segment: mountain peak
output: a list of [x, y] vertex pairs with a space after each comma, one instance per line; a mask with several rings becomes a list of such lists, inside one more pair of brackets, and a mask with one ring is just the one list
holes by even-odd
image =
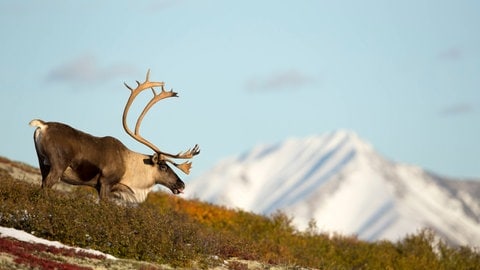
[[286, 152], [297, 153], [302, 151], [319, 150], [332, 149], [340, 147], [348, 147], [356, 151], [374, 151], [371, 145], [359, 137], [355, 131], [341, 129], [320, 135], [315, 135], [303, 138], [290, 138], [284, 141], [273, 144], [267, 144], [259, 145], [244, 153], [238, 157], [239, 161], [242, 161], [250, 159], [260, 159], [268, 155], [282, 150]]
[[[222, 204], [231, 205], [260, 213], [268, 213], [289, 205], [300, 198], [308, 196], [313, 192], [333, 175], [340, 171], [355, 159], [370, 154], [373, 150], [369, 144], [361, 140], [355, 132], [347, 130], [338, 130], [322, 135], [316, 135], [303, 138], [291, 138], [279, 143], [259, 145], [244, 153], [236, 158], [222, 161], [209, 173], [190, 183], [191, 190], [202, 190], [202, 194], [193, 194], [206, 200], [218, 202]], [[201, 183], [208, 180], [210, 188], [206, 188]], [[233, 196], [243, 191], [249, 196]], [[233, 194], [229, 194], [231, 189]]]
[[[189, 183], [189, 189], [197, 192], [187, 195], [211, 202], [264, 214], [270, 214], [280, 209], [293, 217], [294, 224], [301, 228], [305, 228], [311, 219], [315, 219], [319, 229], [349, 234], [357, 234], [361, 238], [369, 240], [386, 239], [395, 240], [407, 233], [414, 233], [420, 228], [433, 226], [443, 235], [453, 242], [463, 244], [475, 241], [480, 242], [480, 226], [469, 210], [479, 208], [478, 200], [463, 193], [462, 198], [453, 197], [451, 192], [438, 184], [433, 177], [420, 168], [391, 162], [376, 153], [371, 145], [360, 138], [355, 132], [347, 130], [339, 130], [321, 135], [316, 135], [303, 138], [293, 138], [274, 144], [259, 145], [237, 157], [222, 161], [210, 171]], [[452, 216], [460, 217], [452, 220]]]
[[360, 137], [356, 132], [349, 130], [345, 130], [341, 129], [341, 130], [334, 131], [330, 133], [333, 139], [335, 139], [339, 141], [343, 141], [343, 140], [347, 142], [358, 151], [373, 151], [373, 149], [372, 145], [365, 140]]

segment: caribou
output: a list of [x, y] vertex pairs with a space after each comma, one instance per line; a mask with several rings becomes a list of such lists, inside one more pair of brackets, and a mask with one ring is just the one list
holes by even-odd
[[[183, 193], [185, 184], [168, 164], [169, 162], [184, 173], [189, 174], [191, 166], [190, 160], [180, 164], [175, 163], [173, 159], [190, 159], [201, 153], [198, 145], [177, 154], [164, 153], [156, 146], [141, 136], [139, 131], [143, 118], [153, 105], [163, 99], [179, 96], [173, 90], [165, 91], [165, 82], [153, 82], [149, 80], [150, 70], [148, 70], [145, 81], [141, 83], [137, 81], [137, 87], [133, 88], [125, 83], [124, 84], [130, 91], [130, 95], [125, 106], [122, 119], [123, 127], [127, 134], [140, 143], [150, 148], [154, 153], [150, 155], [135, 152], [129, 149], [119, 140], [111, 136], [101, 137], [96, 137], [65, 124], [56, 122], [47, 122], [37, 119], [31, 120], [30, 125], [37, 128], [34, 132], [34, 142], [42, 177], [42, 188], [51, 188], [57, 183], [62, 181], [68, 184], [90, 186], [97, 190], [100, 200], [110, 199], [130, 203], [140, 203], [146, 200], [148, 194], [157, 183], [170, 189], [173, 194]], [[127, 118], [130, 107], [138, 95], [148, 88], [152, 90], [153, 96], [139, 115], [133, 133], [127, 123]], [[154, 89], [159, 87], [162, 89], [159, 93]]]

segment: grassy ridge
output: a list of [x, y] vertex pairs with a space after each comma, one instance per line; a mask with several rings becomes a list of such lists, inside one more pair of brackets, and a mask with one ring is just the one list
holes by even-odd
[[[281, 213], [266, 217], [238, 210], [233, 210], [193, 200], [186, 200], [162, 193], [151, 193], [146, 202], [136, 207], [123, 207], [107, 202], [96, 203], [96, 195], [87, 189], [78, 189], [71, 193], [41, 190], [38, 186], [15, 180], [5, 171], [0, 169], [0, 225], [17, 228], [47, 239], [60, 241], [69, 245], [96, 249], [120, 257], [171, 265], [175, 267], [198, 267], [207, 268], [217, 265], [224, 259], [234, 257], [262, 262], [266, 264], [331, 269], [477, 269], [480, 265], [480, 254], [467, 247], [453, 248], [435, 240], [434, 234], [427, 230], [409, 236], [396, 243], [385, 241], [371, 243], [359, 240], [352, 236], [332, 236], [316, 233], [313, 222], [311, 229], [304, 232], [298, 232], [291, 225], [290, 219]], [[241, 269], [243, 265], [239, 264], [236, 268]]]

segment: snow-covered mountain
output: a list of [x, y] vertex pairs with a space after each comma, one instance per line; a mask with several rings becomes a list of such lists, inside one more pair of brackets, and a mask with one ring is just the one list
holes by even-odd
[[188, 184], [189, 196], [215, 203], [268, 215], [280, 209], [293, 218], [293, 223], [301, 229], [307, 228], [309, 222], [314, 218], [318, 229], [324, 232], [336, 232], [344, 234], [357, 234], [361, 239], [370, 240], [388, 239], [395, 241], [422, 228], [431, 228], [448, 241], [456, 244], [480, 246], [480, 182], [462, 182], [443, 179], [416, 166], [395, 163], [384, 158], [375, 151], [372, 146], [359, 138], [355, 133], [347, 131], [337, 131], [329, 134], [299, 139], [290, 139], [277, 144], [257, 146], [243, 155], [221, 161], [208, 172]]

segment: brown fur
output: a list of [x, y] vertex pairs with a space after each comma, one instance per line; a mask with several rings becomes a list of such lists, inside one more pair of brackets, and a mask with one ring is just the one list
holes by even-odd
[[45, 122], [39, 119], [30, 121], [30, 125], [37, 127], [34, 134], [34, 138], [36, 150], [42, 175], [42, 188], [50, 188], [60, 180], [73, 185], [86, 185], [96, 188], [101, 199], [115, 198], [131, 202], [143, 202], [149, 192], [155, 184], [161, 184], [167, 187], [175, 194], [181, 193], [185, 186], [183, 182], [165, 162], [161, 160], [157, 165], [151, 162], [152, 156], [142, 154], [131, 151], [121, 142], [117, 139], [109, 136], [105, 137], [96, 137], [73, 128], [62, 123], [52, 122]]

